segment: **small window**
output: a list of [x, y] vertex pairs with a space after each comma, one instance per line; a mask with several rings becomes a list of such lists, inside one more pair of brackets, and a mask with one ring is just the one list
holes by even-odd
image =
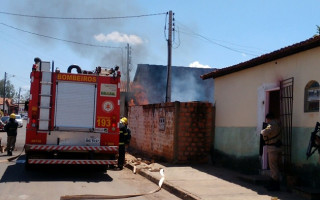
[[316, 81], [311, 81], [306, 85], [305, 90], [305, 107], [304, 111], [307, 112], [318, 112], [319, 110], [320, 91], [319, 83]]

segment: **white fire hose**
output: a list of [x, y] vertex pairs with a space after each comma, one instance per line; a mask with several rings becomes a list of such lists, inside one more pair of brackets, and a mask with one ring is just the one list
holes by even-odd
[[[164, 170], [165, 169], [160, 169], [159, 174], [160, 172], [161, 178], [158, 184], [158, 188], [149, 192], [145, 193], [136, 194], [120, 195], [92, 195], [88, 194], [84, 195], [70, 195], [62, 196], [61, 195], [60, 200], [74, 200], [93, 199], [101, 199], [99, 200], [108, 199], [120, 199], [129, 198], [147, 195], [155, 193], [161, 190], [162, 185], [165, 179]], [[19, 155], [11, 157], [5, 160], [1, 160], [0, 163], [3, 162], [10, 162], [20, 157], [23, 152], [24, 152], [25, 148], [26, 147], [24, 147]], [[136, 173], [136, 166], [134, 166], [133, 173]]]
[[84, 195], [70, 195], [62, 196], [61, 195], [60, 200], [72, 200], [91, 199], [101, 199], [99, 200], [108, 199], [122, 199], [135, 197], [147, 195], [155, 193], [161, 190], [162, 185], [165, 179], [164, 170], [160, 168], [160, 172], [161, 178], [158, 184], [158, 188], [152, 191], [145, 193], [136, 194], [120, 195], [92, 195], [88, 194]]

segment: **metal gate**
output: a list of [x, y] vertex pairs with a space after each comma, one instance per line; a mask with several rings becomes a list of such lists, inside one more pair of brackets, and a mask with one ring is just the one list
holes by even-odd
[[290, 171], [291, 161], [291, 157], [292, 135], [292, 121], [293, 99], [293, 93], [294, 77], [280, 81], [280, 113], [281, 129], [282, 133], [283, 153], [283, 163], [284, 171], [285, 173], [289, 171]]

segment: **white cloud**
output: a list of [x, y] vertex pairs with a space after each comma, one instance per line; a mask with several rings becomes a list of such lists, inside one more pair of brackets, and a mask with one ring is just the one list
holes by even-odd
[[106, 35], [101, 33], [99, 34], [94, 36], [94, 37], [97, 41], [104, 42], [108, 42], [110, 41], [120, 43], [128, 43], [134, 45], [142, 44], [143, 42], [143, 41], [139, 36], [135, 35], [129, 35], [122, 33], [120, 33], [116, 31], [115, 31], [111, 33]]
[[189, 67], [202, 68], [212, 68], [208, 65], [203, 65], [198, 62], [200, 61], [194, 61], [194, 62], [189, 64]]

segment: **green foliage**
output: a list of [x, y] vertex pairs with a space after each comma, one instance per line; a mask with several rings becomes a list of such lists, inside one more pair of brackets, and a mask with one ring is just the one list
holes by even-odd
[[[6, 80], [6, 90], [5, 88], [6, 96], [4, 97], [9, 98], [13, 98], [15, 96], [16, 92], [14, 87], [15, 86], [11, 84], [10, 80]], [[0, 81], [0, 97], [2, 97], [3, 99], [4, 93], [4, 79], [3, 79], [1, 80]]]

